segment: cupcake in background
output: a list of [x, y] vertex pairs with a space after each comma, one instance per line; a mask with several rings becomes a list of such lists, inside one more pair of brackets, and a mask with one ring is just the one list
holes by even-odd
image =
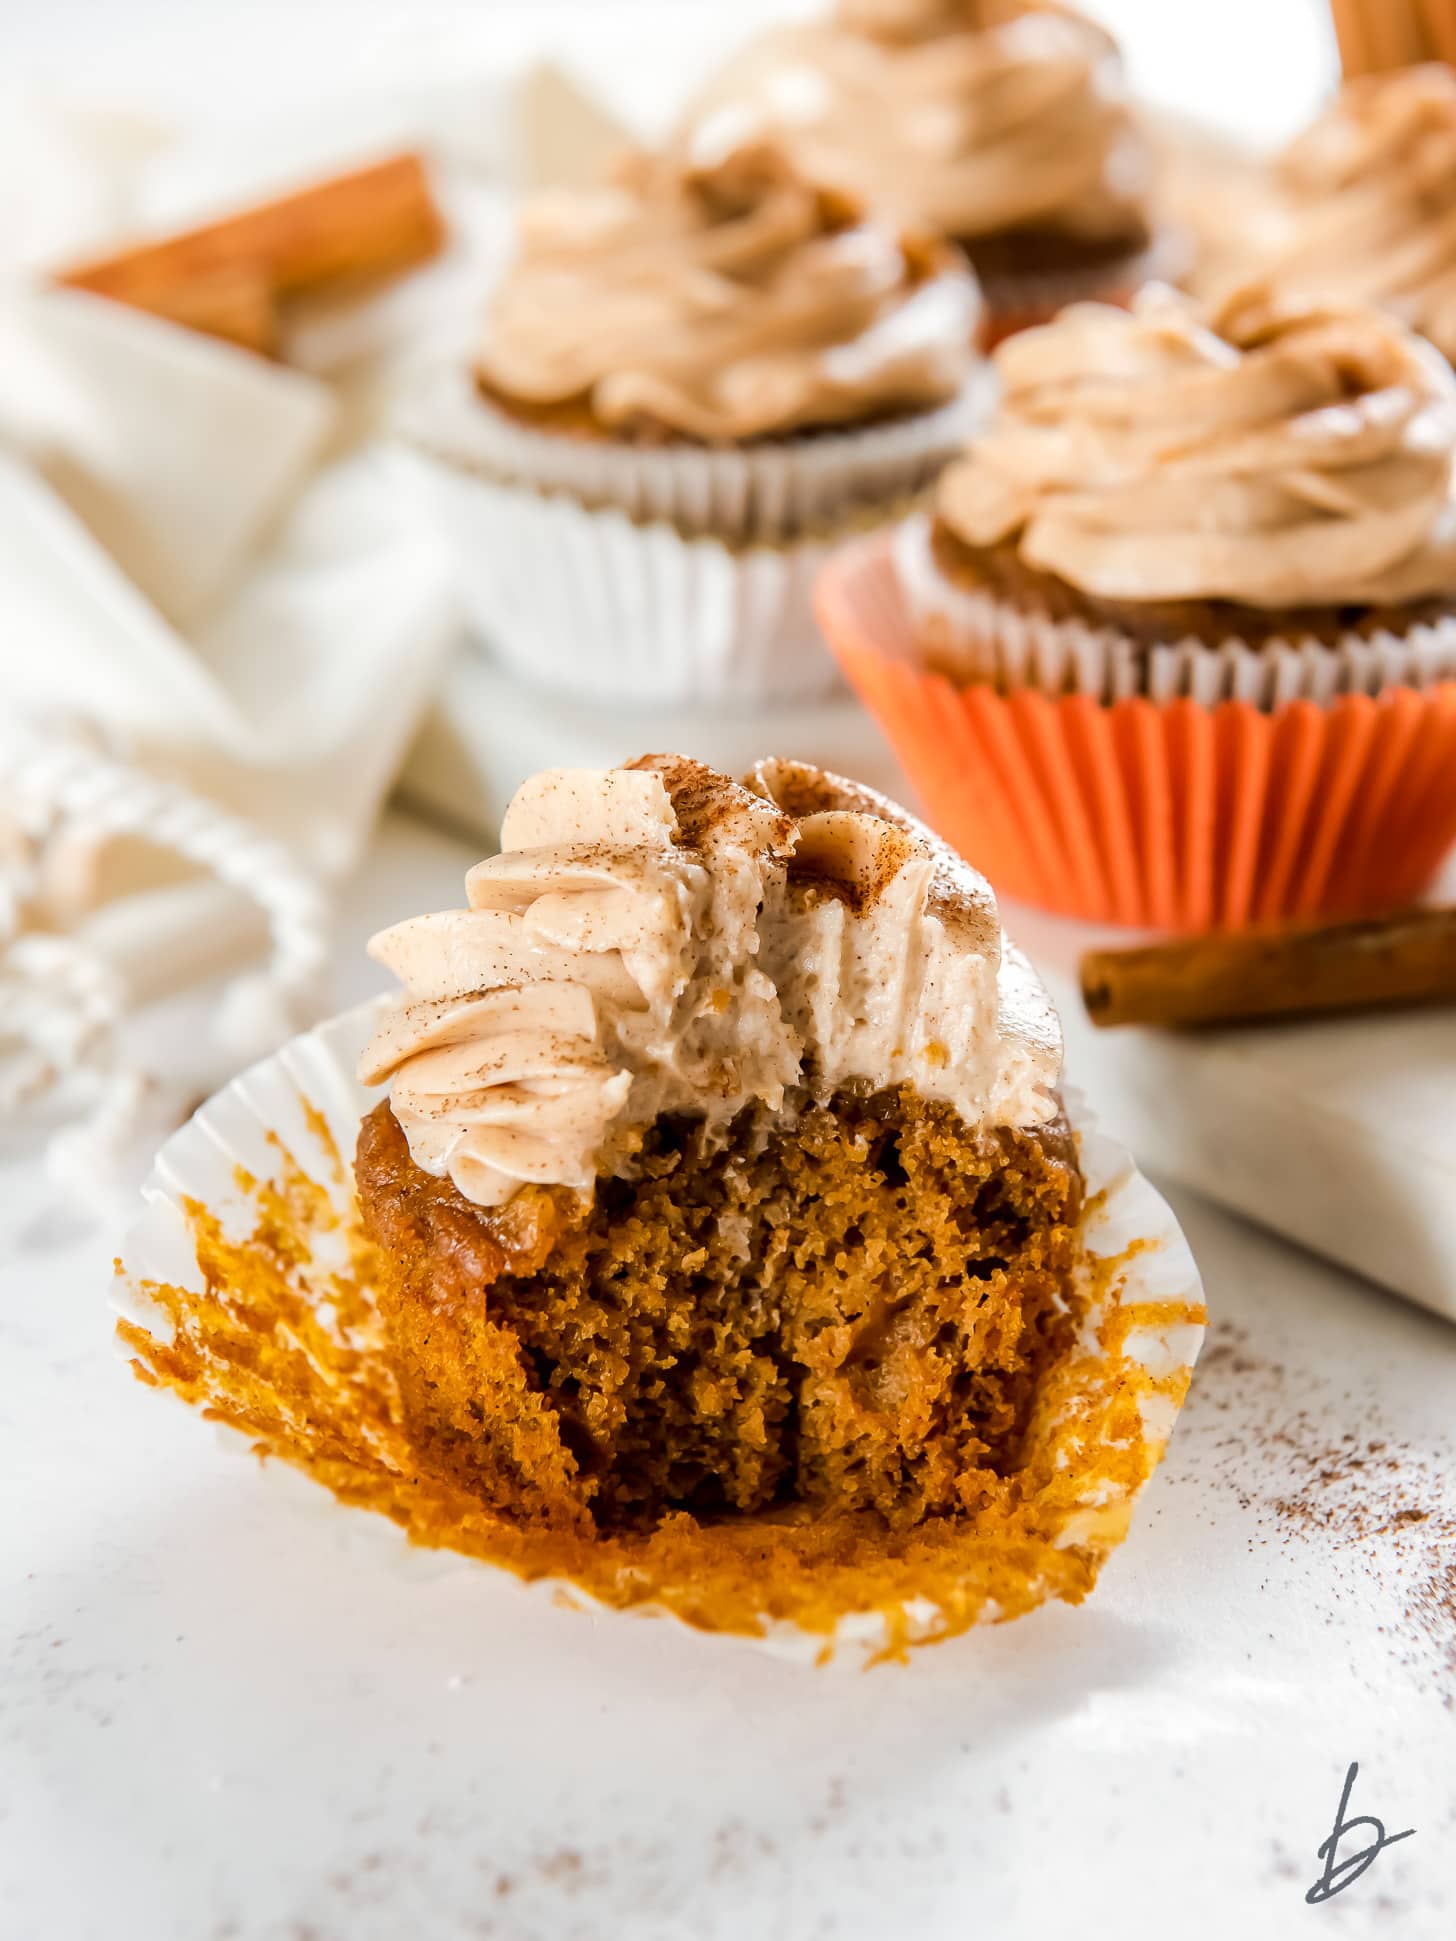
[[1247, 280], [1246, 267], [1261, 249], [1275, 247], [1287, 232], [1288, 206], [1272, 157], [1221, 131], [1144, 105], [1139, 120], [1152, 157], [1154, 224], [1179, 238], [1178, 287], [1202, 300], [1213, 301]]
[[819, 610], [846, 669], [887, 731], [939, 827], [1006, 892], [1074, 915], [1194, 929], [1278, 917], [1354, 914], [1407, 901], [1425, 887], [1456, 831], [1456, 377], [1432, 347], [1376, 308], [1297, 306], [1249, 290], [1209, 319], [1174, 292], [1152, 288], [1129, 311], [1084, 304], [1002, 346], [995, 358], [1003, 390], [995, 416], [938, 484], [932, 516], [908, 522], [894, 547], [849, 552], [824, 577]]
[[516, 256], [498, 289], [474, 370], [438, 374], [407, 406], [404, 434], [425, 455], [480, 624], [505, 663], [530, 680], [615, 699], [754, 701], [824, 691], [834, 678], [812, 620], [812, 578], [836, 539], [900, 515], [964, 441], [978, 397], [980, 292], [962, 257], [939, 240], [919, 240], [867, 219], [852, 198], [815, 187], [771, 145], [750, 142], [693, 164], [644, 155], [627, 158], [617, 180], [596, 190], [542, 195], [523, 209]]
[[1275, 168], [1282, 199], [1279, 217], [1232, 267], [1236, 280], [1258, 277], [1293, 299], [1378, 303], [1429, 338], [1448, 359], [1456, 362], [1456, 72], [1439, 62], [1370, 76], [1349, 83], [1329, 108], [1282, 153]]
[[1107, 32], [1070, 8], [1023, 6], [1008, 0], [842, 0], [827, 18], [771, 33], [744, 50], [710, 86], [688, 116], [683, 139], [689, 146], [749, 120], [768, 125], [816, 179], [840, 185], [904, 223], [951, 238], [967, 252], [986, 292], [993, 342], [1081, 297], [1122, 302], [1146, 279], [1158, 257], [1148, 213], [1149, 156], [1126, 97], [1118, 51]]

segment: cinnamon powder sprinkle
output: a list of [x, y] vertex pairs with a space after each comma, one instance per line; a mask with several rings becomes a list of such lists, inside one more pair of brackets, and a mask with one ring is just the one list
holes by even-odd
[[203, 1282], [200, 1290], [122, 1277], [148, 1319], [117, 1324], [137, 1375], [245, 1434], [260, 1457], [281, 1457], [325, 1485], [342, 1502], [386, 1514], [418, 1545], [456, 1550], [531, 1580], [547, 1577], [610, 1608], [655, 1607], [703, 1630], [753, 1635], [781, 1621], [823, 1638], [821, 1659], [831, 1654], [836, 1625], [847, 1612], [877, 1612], [884, 1622], [883, 1659], [961, 1633], [981, 1618], [1014, 1619], [1051, 1597], [1080, 1603], [1129, 1523], [1133, 1497], [1155, 1467], [1192, 1372], [1175, 1357], [1156, 1375], [1144, 1364], [1140, 1342], [1203, 1324], [1203, 1307], [1180, 1300], [1120, 1302], [1127, 1259], [1084, 1258], [1071, 1298], [1079, 1330], [1075, 1347], [1046, 1373], [1021, 1462], [971, 1514], [935, 1516], [897, 1532], [869, 1514], [795, 1521], [791, 1510], [703, 1521], [678, 1512], [648, 1531], [585, 1535], [522, 1526], [486, 1509], [447, 1477], [426, 1470], [408, 1432], [375, 1301], [375, 1269], [337, 1148], [315, 1113], [309, 1131], [323, 1148], [332, 1188], [313, 1179], [279, 1143], [276, 1177], [264, 1183], [240, 1174], [237, 1183], [252, 1208], [252, 1229], [240, 1239], [200, 1202], [182, 1204]]
[[1398, 1612], [1397, 1622], [1383, 1626], [1397, 1661], [1418, 1689], [1430, 1689], [1456, 1710], [1456, 1465], [1449, 1451], [1418, 1445], [1395, 1433], [1376, 1404], [1354, 1392], [1340, 1394], [1302, 1368], [1296, 1378], [1258, 1348], [1246, 1327], [1218, 1320], [1211, 1331], [1169, 1474], [1188, 1476], [1205, 1495], [1228, 1495], [1256, 1520], [1252, 1548], [1271, 1548], [1288, 1565], [1317, 1554], [1338, 1595], [1375, 1594]]

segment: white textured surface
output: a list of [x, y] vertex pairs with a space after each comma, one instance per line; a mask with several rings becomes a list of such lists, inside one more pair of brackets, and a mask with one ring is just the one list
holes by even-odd
[[[303, 1479], [256, 1469], [187, 1412], [141, 1390], [112, 1356], [106, 1300], [111, 1233], [80, 1232], [12, 1137], [0, 1167], [0, 1621], [5, 1668], [0, 1715], [0, 1897], [6, 1941], [402, 1941], [833, 1936], [1012, 1941], [1067, 1932], [1069, 1895], [1087, 1908], [1079, 1933], [1221, 1941], [1233, 1927], [1260, 1941], [1322, 1924], [1344, 1936], [1437, 1941], [1451, 1932], [1456, 1752], [1449, 1631], [1429, 1633], [1414, 1612], [1431, 1570], [1429, 1541], [1288, 1524], [1273, 1502], [1306, 1484], [1310, 1458], [1347, 1430], [1406, 1451], [1389, 1501], [1456, 1511], [1450, 1420], [1456, 1334], [1182, 1194], [1175, 1202], [1203, 1271], [1216, 1330], [1167, 1462], [1091, 1604], [969, 1637], [901, 1670], [818, 1674], [731, 1649], [706, 1670], [701, 1641], [672, 1627], [544, 1610], [490, 1573], [444, 1564], [423, 1582], [395, 1568], [396, 1534], [367, 1516], [343, 1517]], [[368, 988], [358, 944], [368, 928], [452, 895], [472, 851], [394, 822], [349, 919], [338, 1003]], [[1355, 1806], [1415, 1832], [1327, 1909], [1303, 1906], [1349, 1760], [1361, 1761]]]
[[1076, 966], [1081, 949], [1128, 938], [1013, 908], [1006, 918], [1049, 982], [1063, 1019], [1070, 1063], [1093, 1098], [1109, 1101], [1101, 1113], [1109, 1131], [1149, 1165], [1456, 1322], [1456, 1008], [1183, 1033], [1094, 1029], [1077, 995]]
[[471, 646], [455, 657], [404, 771], [405, 794], [432, 814], [475, 834], [485, 850], [494, 847], [499, 819], [512, 794], [526, 777], [549, 767], [607, 768], [646, 752], [676, 752], [693, 756], [736, 776], [765, 755], [786, 755], [853, 776], [903, 801], [908, 794], [903, 774], [873, 721], [855, 699], [842, 691], [816, 701], [777, 702], [767, 714], [713, 703], [609, 707], [580, 694], [556, 693], [522, 684]]

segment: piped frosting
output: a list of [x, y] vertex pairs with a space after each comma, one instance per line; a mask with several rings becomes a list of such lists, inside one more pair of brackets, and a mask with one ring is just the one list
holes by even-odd
[[847, 189], [901, 221], [967, 242], [1020, 229], [1049, 229], [1081, 240], [1138, 239], [1145, 231], [1149, 160], [1128, 105], [1116, 46], [1103, 29], [1071, 10], [933, 0], [846, 0], [829, 19], [771, 32], [730, 62], [689, 116], [689, 147], [722, 141], [724, 129], [767, 128], [813, 178]]
[[1286, 198], [1281, 229], [1246, 266], [1293, 295], [1338, 303], [1365, 302], [1383, 304], [1435, 343], [1448, 359], [1456, 359], [1456, 73], [1443, 63], [1434, 63], [1362, 77], [1346, 86], [1328, 110], [1287, 148], [1277, 170]]
[[877, 1089], [903, 1084], [953, 1107], [969, 1125], [1035, 1126], [1053, 1116], [1061, 1047], [1055, 1016], [1034, 975], [1003, 939], [990, 887], [923, 827], [874, 793], [797, 763], [762, 762], [743, 786], [681, 757], [655, 757], [612, 771], [549, 771], [522, 785], [502, 822], [502, 852], [469, 872], [466, 909], [412, 918], [374, 937], [369, 949], [405, 986], [365, 1051], [362, 1082], [391, 1084], [392, 1105], [416, 1163], [483, 1207], [503, 1204], [526, 1182], [590, 1192], [599, 1175], [630, 1171], [637, 1135], [663, 1113], [687, 1114], [721, 1127], [754, 1102], [772, 1111], [858, 1083]]
[[497, 293], [476, 368], [487, 394], [531, 406], [581, 405], [604, 430], [740, 442], [938, 406], [954, 397], [970, 373], [981, 305], [975, 279], [954, 252], [925, 243], [908, 246], [890, 227], [864, 219], [855, 207], [810, 185], [771, 144], [728, 144], [686, 165], [664, 158], [635, 157], [616, 186], [538, 196], [522, 213], [517, 254]]
[[1026, 564], [1097, 597], [1126, 600], [1225, 599], [1274, 610], [1339, 603], [1382, 605], [1450, 594], [1456, 583], [1456, 376], [1433, 349], [1379, 309], [1282, 304], [1258, 289], [1241, 293], [1211, 318], [1170, 291], [1148, 288], [1130, 313], [1094, 303], [1070, 306], [1052, 323], [1008, 339], [995, 356], [1003, 390], [995, 416], [938, 483], [935, 513], [953, 535], [974, 548], [1013, 542]]

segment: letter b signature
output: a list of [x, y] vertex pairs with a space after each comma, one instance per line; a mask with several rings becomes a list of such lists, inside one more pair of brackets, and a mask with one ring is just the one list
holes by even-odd
[[[1341, 1892], [1361, 1877], [1385, 1848], [1412, 1835], [1414, 1828], [1387, 1835], [1383, 1821], [1368, 1815], [1345, 1818], [1358, 1768], [1358, 1762], [1352, 1762], [1348, 1768], [1333, 1831], [1316, 1851], [1323, 1864], [1323, 1872], [1305, 1894], [1306, 1903], [1313, 1905], [1320, 1904]], [[1342, 1841], [1363, 1831], [1370, 1835], [1365, 1844], [1340, 1859], [1339, 1852]]]

